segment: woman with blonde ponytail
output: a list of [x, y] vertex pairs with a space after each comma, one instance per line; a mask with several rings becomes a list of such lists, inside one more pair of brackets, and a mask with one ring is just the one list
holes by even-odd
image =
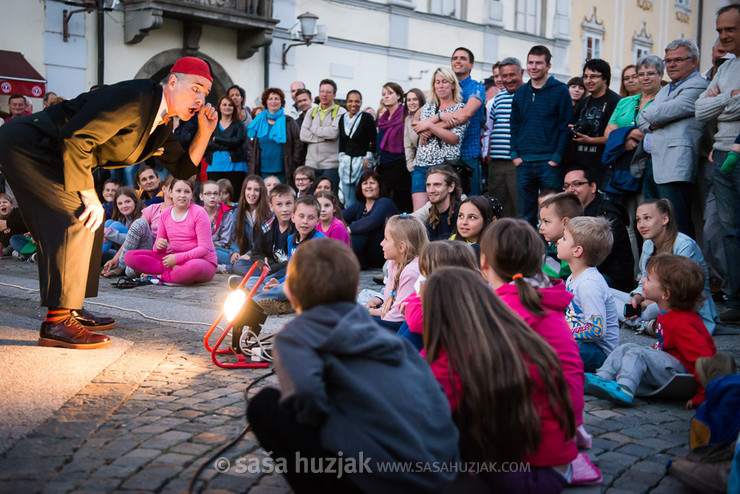
[[577, 441], [579, 447], [590, 447], [591, 436], [584, 430], [582, 413], [584, 406], [584, 369], [578, 346], [564, 317], [564, 311], [574, 296], [566, 290], [563, 280], [547, 277], [542, 270], [542, 263], [545, 253], [545, 245], [539, 235], [529, 223], [520, 219], [502, 218], [493, 223], [484, 232], [480, 239], [481, 253], [481, 270], [485, 279], [491, 284], [498, 296], [553, 348], [560, 358], [573, 407], [575, 422], [578, 428]]
[[419, 220], [405, 213], [404, 214], [392, 216], [386, 224], [383, 241], [381, 243], [385, 259], [389, 260], [388, 281], [384, 289], [384, 300], [375, 297], [367, 303], [371, 313], [380, 324], [397, 332], [404, 321], [404, 317], [400, 310], [401, 302], [414, 292], [414, 285], [420, 275], [418, 263], [418, 257], [421, 251], [428, 242], [426, 228]]

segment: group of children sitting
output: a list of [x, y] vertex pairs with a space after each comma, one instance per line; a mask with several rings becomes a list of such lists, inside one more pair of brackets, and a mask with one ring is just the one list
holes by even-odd
[[[655, 343], [652, 348], [633, 344], [619, 346], [619, 320], [614, 295], [597, 268], [612, 249], [612, 233], [606, 219], [564, 212], [560, 202], [578, 204], [570, 194], [559, 194], [542, 204], [542, 234], [555, 245], [558, 277], [545, 274], [548, 263], [545, 241], [526, 221], [506, 218], [493, 221], [475, 238], [479, 254], [466, 242], [447, 240], [429, 242], [426, 225], [410, 214], [395, 215], [387, 221], [382, 246], [389, 267], [382, 297], [373, 297], [363, 308], [356, 303], [359, 265], [347, 247], [308, 230], [321, 209], [308, 196], [297, 200], [293, 220], [301, 235], [286, 255], [285, 276], [267, 285], [300, 314], [275, 337], [275, 356], [281, 391], [265, 390], [250, 403], [249, 419], [264, 447], [277, 457], [292, 459], [297, 454], [327, 458], [372, 456], [374, 461], [527, 461], [531, 467], [527, 472], [478, 472], [478, 479], [501, 492], [559, 492], [567, 485], [599, 481], [600, 473], [577, 448], [590, 448], [591, 438], [583, 426], [584, 392], [625, 406], [631, 405], [638, 388], [659, 388], [677, 373], [696, 374], [696, 360], [715, 356], [717, 350], [701, 316], [707, 270], [684, 252], [670, 252], [681, 234], [671, 233], [672, 215], [668, 201], [645, 201], [638, 210], [638, 227], [646, 240], [643, 275], [627, 306], [656, 306]], [[456, 479], [453, 471], [426, 470], [422, 475], [391, 474], [350, 476], [345, 486], [435, 491]], [[293, 463], [286, 476], [296, 492], [336, 487], [336, 479], [302, 475]], [[692, 409], [704, 401], [703, 386], [685, 405]], [[449, 414], [439, 412], [439, 396], [446, 396]], [[280, 219], [276, 196], [271, 195], [271, 206]], [[429, 369], [418, 369], [422, 357]], [[434, 391], [433, 378], [444, 393]], [[314, 283], [320, 277], [332, 283]]]
[[[478, 479], [503, 492], [557, 492], [570, 483], [598, 481], [598, 471], [577, 448], [590, 448], [591, 438], [583, 426], [584, 392], [627, 406], [641, 388], [659, 388], [676, 373], [696, 373], [696, 360], [717, 354], [709, 328], [717, 313], [708, 295], [706, 266], [694, 242], [677, 232], [668, 200], [646, 200], [637, 209], [637, 228], [644, 239], [640, 282], [630, 295], [611, 290], [597, 268], [611, 251], [613, 238], [606, 219], [582, 216], [584, 210], [573, 194], [559, 193], [541, 201], [539, 234], [527, 221], [506, 218], [478, 221], [470, 208], [459, 207], [458, 221], [478, 225], [459, 240], [429, 241], [429, 228], [413, 215], [401, 214], [387, 219], [381, 247], [388, 266], [384, 292], [363, 306], [357, 303], [359, 268], [337, 200], [330, 190], [294, 189], [278, 182], [269, 191], [259, 175], [246, 178], [234, 210], [217, 183], [205, 182], [199, 191], [203, 207], [193, 205], [194, 183], [168, 177], [162, 188], [162, 200], [142, 209], [140, 195], [125, 186], [113, 192], [111, 222], [105, 225], [110, 257], [102, 273], [132, 274], [128, 270], [161, 275], [164, 281], [183, 284], [211, 279], [220, 263], [243, 276], [258, 259], [268, 265], [271, 277], [255, 299], [267, 313], [281, 313], [291, 306], [299, 315], [276, 336], [274, 352], [281, 391], [265, 390], [250, 403], [249, 419], [265, 449], [280, 457], [311, 456], [328, 458], [370, 456], [373, 461], [486, 462], [528, 462], [532, 469], [516, 472], [478, 472]], [[457, 478], [454, 471], [428, 470], [421, 473], [393, 472], [351, 475], [342, 480], [350, 490], [437, 491]], [[657, 340], [652, 348], [633, 344], [619, 345], [619, 312], [625, 320], [639, 317], [648, 322]], [[294, 467], [286, 476], [296, 492], [336, 485], [337, 478], [299, 474]], [[11, 224], [9, 200], [0, 194], [0, 232]], [[703, 387], [685, 405], [694, 408], [704, 401]], [[474, 197], [462, 203], [479, 208]]]
[[[498, 492], [558, 492], [568, 485], [599, 481], [600, 473], [578, 449], [590, 448], [591, 438], [583, 426], [584, 392], [629, 406], [638, 387], [660, 387], [676, 373], [696, 373], [696, 359], [715, 356], [716, 346], [696, 310], [701, 301], [706, 274], [698, 264], [684, 256], [657, 252], [646, 262], [640, 296], [659, 306], [654, 346], [620, 345], [616, 306], [606, 283], [596, 268], [611, 249], [611, 234], [606, 219], [577, 216], [567, 220], [556, 243], [557, 257], [571, 269], [565, 282], [543, 273], [546, 245], [532, 226], [522, 220], [504, 218], [492, 222], [479, 237], [479, 257], [465, 241], [428, 241], [425, 226], [413, 216], [402, 214], [388, 219], [382, 248], [390, 264], [383, 300], [372, 299], [365, 308], [356, 303], [360, 266], [350, 250], [339, 242], [316, 238], [292, 251], [281, 292], [299, 314], [276, 335], [274, 355], [281, 391], [265, 389], [251, 401], [247, 416], [264, 448], [288, 462], [287, 478], [296, 492], [336, 489], [338, 479], [325, 475], [304, 475], [293, 461], [296, 456], [327, 458], [372, 458], [371, 468], [382, 462], [528, 462], [529, 471], [479, 471], [476, 478]], [[349, 490], [389, 489], [400, 492], [439, 492], [447, 484], [461, 482], [457, 470], [428, 468], [414, 472], [388, 471], [367, 475], [356, 471], [339, 482]], [[702, 387], [686, 406], [691, 409], [704, 401]], [[447, 406], [441, 411], [440, 398], [446, 397]], [[313, 283], [319, 277], [332, 283]]]

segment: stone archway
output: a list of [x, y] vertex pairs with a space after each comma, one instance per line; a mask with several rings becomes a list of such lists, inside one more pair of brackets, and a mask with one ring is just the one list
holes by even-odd
[[220, 96], [226, 94], [226, 90], [233, 85], [233, 81], [226, 71], [215, 59], [198, 51], [179, 49], [171, 49], [159, 53], [150, 58], [139, 70], [133, 78], [138, 79], [148, 78], [160, 81], [165, 78], [176, 61], [183, 56], [195, 56], [206, 60], [210, 65], [213, 78], [213, 83], [211, 92], [207, 98], [208, 102], [215, 106]]

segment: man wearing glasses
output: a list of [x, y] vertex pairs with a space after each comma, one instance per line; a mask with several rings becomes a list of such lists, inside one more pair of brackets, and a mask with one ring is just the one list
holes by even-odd
[[706, 88], [708, 83], [697, 70], [699, 51], [695, 41], [688, 39], [676, 39], [665, 48], [666, 72], [671, 82], [659, 91], [652, 104], [643, 110], [638, 117], [637, 125], [641, 131], [647, 134], [644, 144], [646, 151], [652, 154], [653, 175], [658, 197], [670, 200], [674, 210], [677, 226], [679, 231], [693, 238], [695, 234], [691, 214], [691, 195], [696, 178], [698, 168], [700, 143], [704, 128], [704, 123], [697, 120], [694, 114], [696, 100]]
[[[721, 65], [706, 92], [702, 94], [696, 104], [696, 118], [706, 121], [717, 118], [717, 132], [714, 136], [714, 142], [712, 154], [714, 166], [713, 183], [722, 233], [722, 238], [729, 281], [726, 295], [728, 296], [727, 308], [718, 315], [723, 323], [740, 323], [740, 270], [736, 265], [740, 252], [740, 211], [738, 207], [740, 203], [740, 166], [731, 167], [723, 165], [734, 141], [740, 132], [740, 59], [734, 58]], [[740, 5], [732, 4], [721, 8], [717, 14], [716, 27], [723, 50], [740, 57]]]

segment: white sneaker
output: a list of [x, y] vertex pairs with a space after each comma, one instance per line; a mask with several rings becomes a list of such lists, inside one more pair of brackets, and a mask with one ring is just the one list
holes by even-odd
[[219, 264], [218, 263], [216, 272], [218, 273], [225, 274], [228, 272], [227, 267], [225, 264]]

